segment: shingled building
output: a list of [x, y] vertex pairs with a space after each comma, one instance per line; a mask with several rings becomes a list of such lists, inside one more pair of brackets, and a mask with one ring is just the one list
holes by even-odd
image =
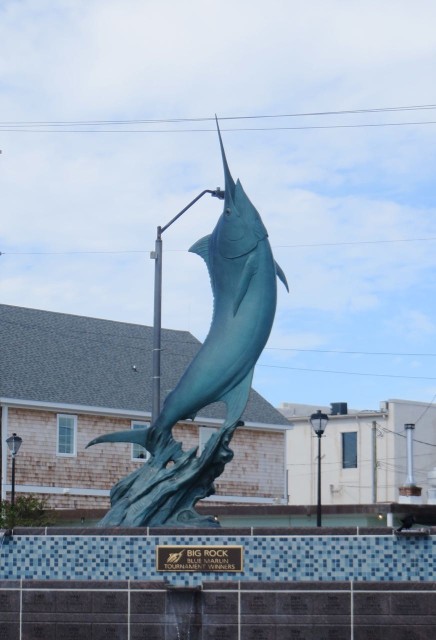
[[[152, 327], [4, 305], [0, 305], [0, 338], [1, 342], [0, 373], [1, 435], [1, 498], [8, 498], [11, 488], [11, 462], [5, 440], [15, 432], [24, 441], [16, 459], [16, 492], [44, 496], [50, 506], [57, 509], [101, 509], [109, 507], [109, 491], [113, 484], [143, 463], [147, 453], [140, 447], [127, 444], [106, 444], [84, 449], [90, 440], [104, 433], [143, 426], [149, 423], [151, 410]], [[277, 503], [285, 499], [285, 434], [288, 421], [253, 389], [243, 418], [245, 425], [237, 430], [232, 443], [235, 456], [216, 483], [217, 494], [210, 499], [233, 503]], [[162, 398], [174, 387], [201, 345], [188, 331], [162, 330]], [[197, 446], [201, 448], [213, 430], [219, 427], [225, 415], [225, 405], [217, 403], [201, 411], [194, 421], [179, 423], [174, 430], [175, 438], [181, 440], [185, 449]]]

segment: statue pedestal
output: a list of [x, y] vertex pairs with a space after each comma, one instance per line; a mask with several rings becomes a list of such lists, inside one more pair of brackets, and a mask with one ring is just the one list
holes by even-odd
[[[400, 539], [388, 527], [368, 528], [355, 526], [338, 528], [236, 527], [218, 531], [168, 528], [151, 529], [49, 528], [17, 528], [2, 541], [0, 569], [0, 627], [2, 640], [17, 640], [21, 638], [52, 640], [86, 640], [90, 638], [110, 640], [201, 640], [278, 640], [351, 639], [379, 640], [383, 638], [434, 640], [436, 601], [436, 565], [428, 559], [436, 540], [436, 527], [424, 532], [409, 532]], [[243, 565], [228, 566], [234, 562], [230, 552], [231, 546], [242, 547]], [[168, 553], [161, 569], [158, 562], [161, 547]], [[211, 566], [197, 570], [209, 558]]]

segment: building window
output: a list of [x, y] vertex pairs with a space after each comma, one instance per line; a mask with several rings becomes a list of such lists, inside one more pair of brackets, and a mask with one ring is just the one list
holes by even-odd
[[[132, 444], [131, 459], [135, 461], [144, 461], [148, 459], [150, 455], [148, 451], [145, 448], [138, 444]], [[130, 427], [133, 429], [142, 429], [148, 427], [150, 423], [132, 422]]]
[[347, 432], [342, 434], [342, 468], [357, 468], [357, 432]]
[[61, 456], [76, 456], [77, 422], [77, 416], [59, 414], [57, 417], [57, 454]]
[[201, 454], [207, 442], [211, 436], [212, 435], [217, 431], [217, 428], [213, 427], [201, 426], [199, 428], [199, 453]]

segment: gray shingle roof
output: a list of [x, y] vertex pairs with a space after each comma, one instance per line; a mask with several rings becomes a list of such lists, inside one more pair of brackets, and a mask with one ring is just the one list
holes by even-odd
[[[151, 411], [152, 341], [152, 327], [5, 305], [0, 305], [0, 397], [22, 400], [101, 407], [119, 410]], [[202, 344], [189, 332], [163, 329], [162, 334], [162, 400], [174, 388], [192, 358]], [[283, 425], [288, 421], [278, 411], [252, 389], [243, 419], [248, 422]], [[202, 417], [221, 418], [225, 417], [225, 405], [216, 403], [200, 411]]]

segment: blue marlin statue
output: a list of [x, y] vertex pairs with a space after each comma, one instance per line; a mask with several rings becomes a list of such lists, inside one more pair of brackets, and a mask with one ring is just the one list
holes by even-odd
[[248, 400], [255, 365], [268, 339], [275, 315], [277, 294], [276, 277], [278, 276], [288, 290], [286, 278], [282, 270], [274, 260], [268, 238], [268, 234], [259, 214], [245, 193], [239, 180], [235, 183], [230, 173], [217, 120], [217, 125], [225, 178], [224, 209], [213, 232], [197, 241], [189, 250], [203, 257], [209, 271], [214, 301], [213, 317], [209, 332], [201, 348], [188, 367], [175, 388], [166, 398], [162, 409], [155, 422], [147, 428], [118, 432], [100, 436], [90, 442], [87, 446], [105, 442], [129, 442], [141, 445], [162, 462], [166, 460], [179, 460], [183, 455], [182, 447], [172, 438], [172, 428], [178, 422], [188, 418], [193, 419], [202, 408], [219, 400], [227, 404], [227, 414], [222, 429], [234, 429], [240, 420]]

